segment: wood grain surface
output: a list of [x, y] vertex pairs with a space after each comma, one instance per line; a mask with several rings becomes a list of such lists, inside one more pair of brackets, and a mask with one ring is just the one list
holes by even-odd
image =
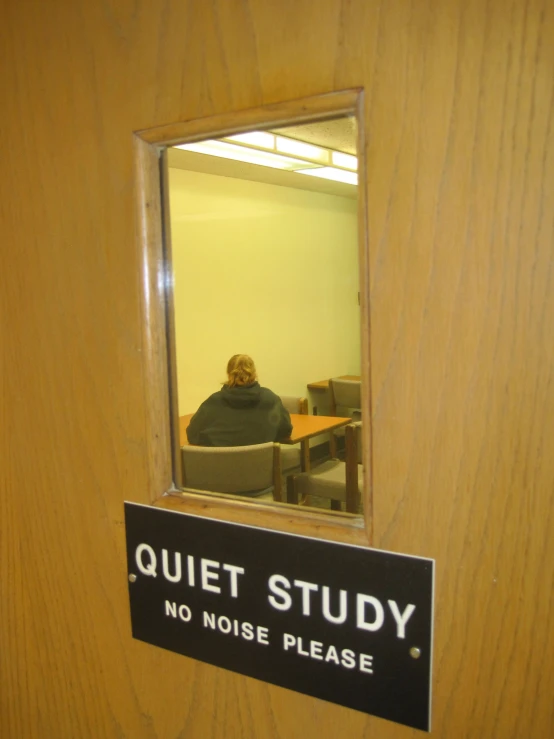
[[[280, 442], [284, 444], [295, 444], [323, 433], [327, 433], [332, 430], [348, 424], [352, 419], [348, 417], [326, 416], [317, 416], [291, 413], [290, 416], [293, 428], [289, 438]], [[181, 446], [189, 445], [186, 431], [194, 414], [188, 414], [179, 417], [179, 437]]]
[[[0, 88], [2, 92], [0, 179], [0, 320], [2, 400], [0, 404], [0, 735], [9, 739], [155, 739], [286, 738], [416, 739], [415, 731], [190, 660], [130, 639], [122, 500], [148, 501], [158, 497], [167, 468], [163, 455], [153, 459], [152, 412], [164, 389], [147, 387], [157, 358], [150, 356], [143, 309], [153, 273], [142, 263], [133, 132], [363, 86], [366, 165], [360, 183], [368, 198], [369, 273], [366, 363], [370, 352], [374, 545], [437, 559], [433, 735], [441, 739], [547, 739], [554, 735], [554, 535], [554, 258], [554, 4], [549, 0], [337, 0], [229, 1], [126, 0], [27, 2], [3, 0], [0, 28]], [[163, 505], [183, 505], [178, 496]]]

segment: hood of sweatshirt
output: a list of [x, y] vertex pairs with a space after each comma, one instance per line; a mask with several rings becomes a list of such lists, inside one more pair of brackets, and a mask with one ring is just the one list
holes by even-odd
[[221, 391], [222, 396], [225, 403], [234, 408], [246, 408], [256, 406], [260, 401], [261, 388], [258, 382], [251, 384], [252, 385], [235, 387], [231, 388], [226, 385], [224, 385]]

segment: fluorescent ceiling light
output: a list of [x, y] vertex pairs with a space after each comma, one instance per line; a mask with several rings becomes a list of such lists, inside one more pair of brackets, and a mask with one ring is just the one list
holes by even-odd
[[[262, 131], [256, 131], [233, 135], [223, 140], [210, 140], [175, 146], [181, 149], [201, 154], [287, 171], [293, 171], [343, 183], [357, 185], [358, 179], [356, 172], [357, 165], [357, 158], [352, 155], [334, 151], [293, 139]], [[328, 166], [329, 161], [333, 162], [336, 166]], [[284, 156], [289, 153], [294, 156]]]
[[326, 150], [314, 145], [280, 136], [276, 136], [276, 149], [280, 152], [318, 161], [325, 164], [329, 163], [328, 153]]
[[273, 151], [275, 147], [275, 136], [271, 133], [259, 131], [251, 132], [234, 135], [225, 138], [252, 146], [268, 149]]
[[353, 172], [349, 172], [331, 167], [320, 167], [320, 168], [296, 170], [297, 173], [309, 175], [322, 178], [345, 183], [354, 185], [358, 185], [358, 178], [357, 174]]
[[352, 155], [334, 151], [332, 153], [332, 164], [338, 167], [340, 167], [354, 171], [357, 171], [357, 157]]
[[247, 149], [246, 147], [216, 140], [209, 140], [202, 142], [179, 145], [176, 147], [184, 150], [258, 165], [284, 170], [294, 170], [300, 166], [305, 167], [307, 162], [272, 153], [259, 151], [254, 149]]

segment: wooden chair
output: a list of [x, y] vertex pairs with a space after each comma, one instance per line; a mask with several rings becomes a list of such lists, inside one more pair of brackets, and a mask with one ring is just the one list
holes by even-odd
[[358, 422], [345, 426], [345, 443], [346, 447], [345, 462], [335, 459], [327, 461], [316, 467], [309, 473], [292, 475], [287, 478], [287, 503], [298, 504], [299, 496], [317, 496], [330, 499], [332, 510], [341, 510], [341, 504], [344, 503], [346, 511], [352, 513], [360, 513], [361, 493], [363, 486], [363, 471], [361, 453], [361, 432], [362, 424]]
[[[283, 474], [289, 474], [293, 471], [305, 471], [309, 469], [309, 440], [304, 440], [298, 445], [282, 445], [281, 450], [281, 466]], [[290, 413], [308, 415], [308, 402], [306, 398], [302, 398], [291, 396], [279, 396], [285, 408]]]
[[[351, 417], [354, 423], [361, 421], [361, 381], [351, 380], [346, 380], [339, 378], [331, 378], [329, 382], [330, 410], [330, 415], [346, 415]], [[336, 437], [343, 436], [345, 432], [343, 428], [331, 433], [330, 440], [330, 454], [332, 458], [337, 457], [337, 450]], [[338, 408], [342, 409], [340, 413], [336, 412]]]
[[181, 447], [183, 486], [186, 490], [225, 493], [254, 497], [272, 494], [273, 500], [282, 501], [282, 482], [280, 452], [280, 445], [272, 442], [262, 444], [234, 447], [215, 447], [185, 446]]

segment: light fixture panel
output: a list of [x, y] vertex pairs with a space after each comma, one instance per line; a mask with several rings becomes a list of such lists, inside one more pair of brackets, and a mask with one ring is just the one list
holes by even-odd
[[332, 154], [332, 164], [335, 166], [347, 169], [356, 172], [358, 166], [357, 157], [353, 155], [341, 152], [333, 151]]
[[324, 165], [329, 164], [329, 152], [323, 148], [297, 140], [280, 136], [276, 136], [276, 145], [277, 151], [282, 153], [305, 158], [309, 160], [314, 160]]
[[176, 147], [187, 151], [253, 164], [284, 170], [294, 170], [300, 167], [306, 167], [306, 162], [288, 157], [245, 147], [218, 140], [209, 140], [207, 141], [189, 144], [183, 144]]
[[296, 170], [297, 173], [304, 174], [353, 185], [358, 185], [358, 177], [356, 173], [343, 170], [332, 167], [322, 167], [320, 168]]
[[255, 132], [250, 132], [233, 135], [225, 138], [228, 140], [256, 147], [267, 149], [273, 151], [275, 148], [275, 136], [274, 134], [262, 131], [253, 131]]

